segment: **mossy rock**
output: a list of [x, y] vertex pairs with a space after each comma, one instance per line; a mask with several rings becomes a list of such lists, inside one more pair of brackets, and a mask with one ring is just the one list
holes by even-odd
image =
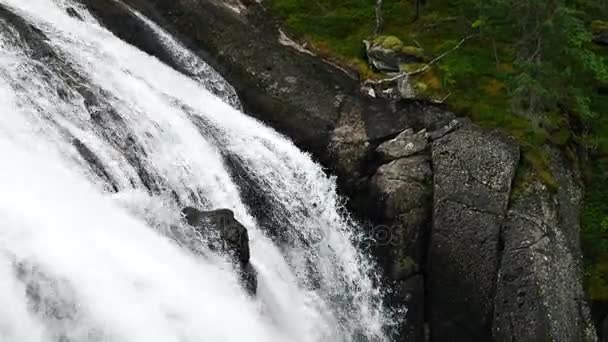
[[421, 48], [413, 46], [402, 46], [400, 51], [404, 54], [422, 59], [424, 56], [424, 50]]
[[608, 301], [608, 263], [604, 262], [602, 263], [598, 263], [587, 269], [587, 273], [586, 284], [588, 294], [591, 300], [600, 301]]
[[397, 51], [401, 50], [404, 46], [403, 43], [398, 37], [394, 36], [378, 36], [373, 40], [374, 45], [378, 45], [386, 49]]
[[405, 45], [402, 40], [395, 36], [378, 36], [373, 40], [373, 44], [377, 46], [403, 54], [420, 58], [424, 57], [424, 50], [418, 47]]
[[608, 21], [596, 20], [591, 23], [591, 28], [593, 32], [597, 34], [599, 33], [608, 32]]
[[429, 88], [424, 82], [416, 82], [414, 85], [414, 89], [417, 95], [418, 94], [423, 95], [427, 95]]
[[[409, 79], [409, 83], [415, 95], [415, 98], [423, 99], [438, 100], [444, 98], [446, 95], [445, 90], [442, 85], [437, 69], [433, 67], [429, 67], [425, 68], [427, 65], [423, 63], [401, 63], [399, 72], [413, 73]], [[424, 72], [420, 70], [424, 69]]]
[[364, 41], [369, 64], [377, 70], [384, 72], [397, 72], [401, 71], [400, 67], [402, 64], [419, 63], [423, 61], [423, 50], [417, 47], [411, 46], [404, 46], [402, 41], [398, 38], [394, 36], [379, 36], [370, 41]]

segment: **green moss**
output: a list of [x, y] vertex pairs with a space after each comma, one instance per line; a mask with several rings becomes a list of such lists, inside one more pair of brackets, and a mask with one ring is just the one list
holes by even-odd
[[582, 215], [582, 232], [581, 239], [585, 257], [585, 284], [591, 300], [608, 300], [608, 172], [608, 160], [600, 160], [586, 173], [590, 175], [587, 180], [588, 185], [585, 200], [585, 206]]
[[414, 85], [414, 89], [416, 93], [420, 93], [424, 94], [424, 93], [428, 92], [428, 87], [425, 83], [421, 82], [415, 82]]
[[523, 148], [522, 153], [522, 159], [521, 159], [517, 169], [512, 192], [512, 196], [516, 198], [520, 195], [525, 192], [529, 185], [536, 181], [541, 181], [553, 194], [557, 191], [559, 185], [550, 169], [550, 158], [546, 150], [541, 147], [532, 147], [528, 146]]
[[403, 42], [398, 38], [394, 36], [379, 36], [374, 39], [374, 44], [382, 46], [383, 48], [392, 50], [396, 51], [400, 50], [403, 46]]
[[403, 46], [400, 50], [402, 51], [401, 52], [407, 55], [412, 56], [419, 58], [423, 58], [424, 56], [424, 49], [413, 46]]
[[600, 20], [595, 20], [591, 22], [591, 27], [593, 31], [593, 32], [598, 33], [608, 31], [608, 22]]

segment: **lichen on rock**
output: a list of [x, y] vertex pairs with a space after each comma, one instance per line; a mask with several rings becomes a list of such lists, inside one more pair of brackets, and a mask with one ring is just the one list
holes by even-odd
[[424, 49], [417, 47], [404, 45], [400, 39], [394, 36], [379, 36], [371, 41], [364, 41], [366, 52], [370, 65], [382, 72], [399, 72], [402, 65], [410, 63], [418, 63], [422, 61], [424, 57]]

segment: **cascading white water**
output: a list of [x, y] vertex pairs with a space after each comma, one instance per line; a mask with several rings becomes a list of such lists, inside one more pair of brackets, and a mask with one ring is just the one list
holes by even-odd
[[[379, 290], [374, 285], [373, 265], [353, 246], [358, 228], [343, 212], [334, 182], [306, 155], [285, 138], [227, 104], [239, 105], [232, 99], [219, 99], [204, 88], [211, 84], [181, 74], [122, 41], [100, 26], [88, 12], [70, 0], [0, 0], [0, 44], [0, 237], [0, 341], [385, 341], [383, 329], [388, 323]], [[184, 205], [205, 209], [230, 208], [249, 231], [252, 263], [258, 273], [258, 292], [253, 298], [244, 291], [229, 258], [205, 248], [206, 244], [183, 223], [178, 213]], [[214, 78], [212, 70], [154, 23], [136, 13], [180, 60]], [[262, 211], [243, 198], [242, 191], [247, 182], [264, 198]], [[261, 228], [261, 212], [274, 227]], [[82, 21], [67, 14], [66, 8], [76, 9]], [[26, 27], [17, 27], [11, 16], [22, 19]]]

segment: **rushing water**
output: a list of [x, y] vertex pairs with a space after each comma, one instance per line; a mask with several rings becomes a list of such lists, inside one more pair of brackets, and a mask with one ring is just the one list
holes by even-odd
[[[332, 179], [304, 153], [298, 150], [289, 140], [242, 113], [231, 87], [201, 60], [148, 19], [136, 13], [178, 61], [191, 69], [191, 75], [181, 74], [113, 36], [80, 5], [69, 0], [0, 0], [0, 269], [0, 341], [14, 342], [45, 341], [180, 341], [385, 341], [383, 329], [387, 324], [381, 295], [374, 283], [373, 265], [355, 247], [357, 227], [344, 213]], [[207, 209], [230, 208], [249, 231], [252, 263], [258, 274], [257, 296], [250, 296], [243, 288], [229, 257], [207, 249], [203, 236], [193, 233], [178, 214], [184, 205]]]

